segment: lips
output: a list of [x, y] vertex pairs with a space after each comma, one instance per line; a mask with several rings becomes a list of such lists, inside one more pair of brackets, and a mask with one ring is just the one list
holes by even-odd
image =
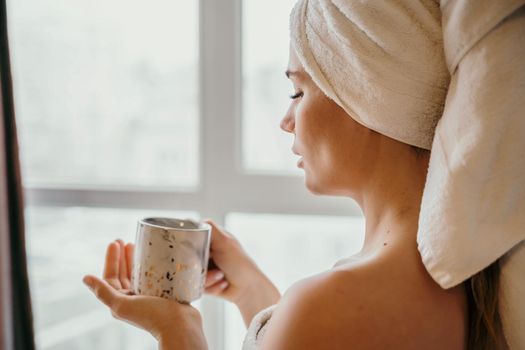
[[304, 160], [303, 162], [303, 158], [300, 153], [295, 150], [293, 146], [291, 149], [291, 150], [293, 153], [294, 154], [300, 156], [300, 157], [297, 162], [297, 167], [302, 167]]

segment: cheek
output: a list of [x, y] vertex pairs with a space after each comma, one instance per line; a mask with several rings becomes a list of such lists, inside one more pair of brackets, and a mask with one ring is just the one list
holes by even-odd
[[302, 120], [302, 124], [299, 128], [303, 141], [306, 150], [308, 150], [308, 157], [304, 158], [310, 164], [307, 164], [309, 173], [313, 179], [317, 181], [325, 187], [327, 186], [332, 187], [338, 182], [342, 174], [348, 175], [349, 169], [357, 166], [355, 157], [359, 147], [354, 143], [358, 140], [353, 138], [358, 135], [355, 135], [346, 118], [351, 118], [337, 110], [331, 110], [328, 108], [312, 108], [304, 112]]
[[304, 146], [309, 147], [312, 143], [316, 143], [318, 141], [320, 134], [323, 130], [324, 115], [322, 110], [320, 110], [319, 105], [316, 101], [310, 98], [304, 98], [298, 105], [296, 109], [296, 124], [295, 126], [297, 135], [300, 139]]

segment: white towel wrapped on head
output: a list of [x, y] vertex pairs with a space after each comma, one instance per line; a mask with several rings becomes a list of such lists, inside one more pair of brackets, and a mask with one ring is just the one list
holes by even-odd
[[417, 1], [411, 0], [379, 1], [316, 0], [300, 0], [291, 13], [291, 42], [303, 67], [322, 91], [343, 108], [355, 120], [369, 128], [399, 141], [423, 148], [430, 149], [436, 124], [441, 115], [449, 81], [449, 75], [445, 63], [442, 40], [441, 15], [438, 2], [434, 0]]

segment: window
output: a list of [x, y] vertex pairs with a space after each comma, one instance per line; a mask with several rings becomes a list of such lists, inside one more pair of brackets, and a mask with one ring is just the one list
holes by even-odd
[[[290, 151], [291, 145], [291, 138], [279, 129], [278, 124], [288, 108], [289, 100], [288, 96], [293, 94], [291, 83], [283, 77], [287, 66], [289, 46], [289, 14], [296, 0], [269, 0], [265, 1], [251, 0], [244, 0], [243, 5], [242, 66], [243, 82], [243, 134], [243, 164], [248, 170], [267, 173], [272, 172], [300, 175], [301, 173], [295, 166], [296, 162], [295, 157]], [[272, 24], [268, 25], [270, 17]]]
[[[291, 85], [284, 77], [288, 56], [288, 16], [294, 1], [227, 0], [223, 1], [157, 0], [146, 2], [66, 0], [8, 0], [8, 9], [15, 98], [20, 138], [27, 211], [27, 243], [38, 349], [45, 350], [109, 348], [114, 349], [155, 349], [151, 336], [113, 318], [80, 284], [83, 273], [101, 273], [105, 246], [115, 238], [134, 240], [136, 220], [147, 215], [164, 215], [215, 218], [235, 234], [283, 292], [295, 280], [331, 267], [337, 260], [354, 252], [363, 239], [363, 220], [357, 205], [345, 199], [312, 196], [303, 186], [302, 175], [290, 150], [293, 138], [279, 130], [279, 121], [287, 108]], [[211, 350], [240, 349], [245, 329], [234, 307], [207, 295], [194, 304], [203, 313], [205, 332]], [[277, 259], [269, 261], [262, 258], [281, 246]], [[301, 251], [313, 258], [302, 264]], [[286, 274], [276, 267], [283, 265], [291, 266]]]
[[196, 1], [164, 1], [132, 2], [120, 0], [92, 1], [11, 0], [10, 5], [11, 41], [13, 60], [13, 70], [22, 149], [24, 156], [22, 160], [26, 183], [53, 186], [155, 186], [162, 183], [164, 187], [182, 186], [190, 187], [198, 184], [198, 106], [197, 102], [198, 32], [198, 7]]

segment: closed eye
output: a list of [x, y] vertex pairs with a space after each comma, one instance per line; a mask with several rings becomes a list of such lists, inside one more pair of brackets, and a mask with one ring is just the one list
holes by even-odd
[[303, 96], [303, 92], [298, 92], [290, 96], [291, 99], [296, 99]]

